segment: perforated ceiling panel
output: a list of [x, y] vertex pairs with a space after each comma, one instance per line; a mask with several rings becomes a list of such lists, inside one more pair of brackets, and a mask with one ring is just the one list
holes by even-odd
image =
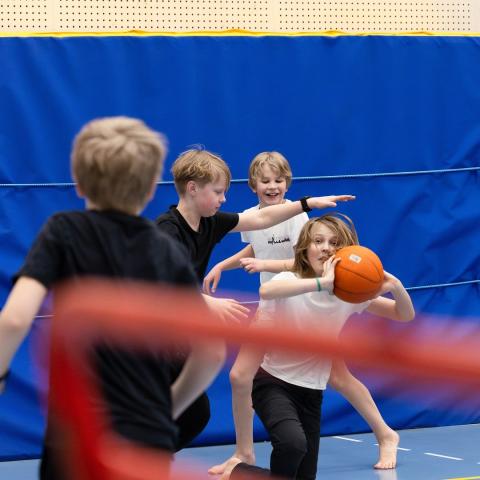
[[[394, 0], [366, 0], [330, 1], [326, 0], [304, 1], [285, 0], [278, 2], [279, 6], [278, 19], [280, 31], [289, 31], [293, 30], [302, 31], [329, 30], [356, 31], [370, 31], [374, 32], [385, 31], [433, 31], [450, 32], [471, 31], [473, 2], [452, 0], [448, 1]], [[479, 0], [476, 8], [480, 8]]]
[[101, 1], [71, 0], [58, 0], [58, 5], [60, 30], [75, 30], [79, 29], [93, 31], [125, 30], [176, 31], [209, 30], [231, 29], [268, 30], [268, 0], [233, 1], [229, 0], [205, 1], [178, 0], [174, 1], [130, 0], [105, 0]]
[[480, 32], [480, 0], [253, 0], [0, 0], [0, 28], [2, 32], [105, 32], [135, 30], [154, 32], [183, 32], [198, 31], [243, 30], [262, 32], [310, 32], [332, 30], [351, 32], [391, 32], [414, 31], [447, 32]]
[[48, 0], [12, 0], [8, 1], [4, 0], [0, 0], [0, 27], [1, 31], [43, 31], [49, 23], [49, 4]]

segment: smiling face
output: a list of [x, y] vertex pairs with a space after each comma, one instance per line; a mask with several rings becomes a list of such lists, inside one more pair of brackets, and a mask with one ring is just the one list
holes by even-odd
[[337, 233], [324, 224], [319, 222], [312, 226], [310, 234], [311, 236], [311, 242], [307, 249], [307, 260], [313, 270], [317, 276], [321, 276], [323, 273], [323, 266], [324, 262], [333, 255], [334, 255], [338, 248], [339, 241]]
[[258, 197], [259, 201], [261, 207], [283, 203], [285, 194], [287, 190], [287, 182], [285, 177], [280, 172], [273, 169], [267, 164], [264, 164], [259, 171], [259, 175], [256, 179], [254, 190]]

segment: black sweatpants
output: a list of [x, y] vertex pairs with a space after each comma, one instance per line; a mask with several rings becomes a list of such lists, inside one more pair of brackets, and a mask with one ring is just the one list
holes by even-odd
[[323, 395], [323, 391], [300, 387], [283, 381], [260, 369], [255, 378], [253, 384], [252, 398], [255, 411], [261, 420], [270, 436], [272, 451], [269, 470], [247, 465], [242, 463], [235, 467], [230, 478], [234, 480], [237, 473], [256, 473], [264, 477], [273, 476], [283, 478], [301, 480], [315, 480], [316, 476], [320, 437], [321, 407]]

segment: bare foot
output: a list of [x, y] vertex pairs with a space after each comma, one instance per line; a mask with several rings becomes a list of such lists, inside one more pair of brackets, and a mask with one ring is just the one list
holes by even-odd
[[220, 480], [229, 480], [231, 474], [234, 468], [240, 463], [242, 463], [241, 460], [235, 457], [231, 457], [226, 463], [227, 464], [222, 475], [221, 474]]
[[[234, 453], [235, 454], [223, 463], [212, 467], [207, 471], [211, 475], [222, 475], [231, 464], [234, 463], [233, 466], [234, 466], [238, 463], [242, 462], [247, 463], [251, 465], [255, 464], [255, 458], [254, 454], [248, 455], [241, 455]], [[233, 469], [233, 467], [229, 470]]]
[[395, 431], [391, 430], [388, 434], [378, 441], [379, 445], [379, 460], [374, 466], [375, 469], [392, 469], [396, 467], [397, 455], [397, 448], [400, 440], [399, 436]]

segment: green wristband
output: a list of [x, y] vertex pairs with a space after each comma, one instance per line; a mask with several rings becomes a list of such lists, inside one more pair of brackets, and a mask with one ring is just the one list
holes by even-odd
[[322, 290], [321, 284], [319, 279], [320, 278], [316, 277], [317, 290], [320, 291]]

